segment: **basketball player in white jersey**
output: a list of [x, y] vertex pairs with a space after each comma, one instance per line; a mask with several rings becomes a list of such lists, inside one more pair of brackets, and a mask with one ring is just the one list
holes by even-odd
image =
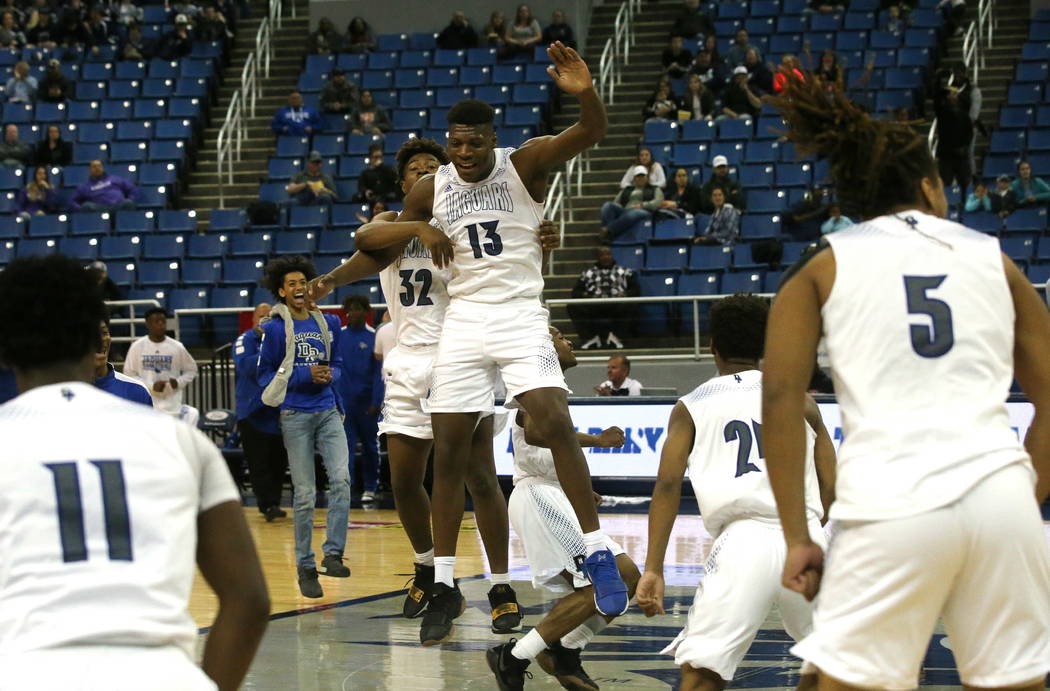
[[[512, 431], [514, 463], [514, 487], [509, 504], [511, 522], [524, 547], [535, 587], [569, 594], [558, 601], [544, 618], [520, 640], [490, 648], [487, 660], [501, 690], [522, 689], [527, 668], [533, 659], [549, 674], [554, 675], [564, 688], [597, 690], [598, 686], [581, 667], [580, 658], [582, 650], [614, 617], [600, 615], [595, 608], [593, 591], [582, 569], [584, 548], [582, 532], [572, 508], [559, 483], [552, 455], [544, 439], [538, 435], [527, 413], [514, 400], [507, 403], [515, 414]], [[625, 442], [623, 430], [612, 426], [597, 435], [577, 433], [581, 447], [621, 448]], [[609, 540], [606, 545], [614, 555], [619, 572], [632, 593], [640, 574], [631, 559], [616, 542]], [[571, 344], [556, 328], [550, 327], [552, 341], [563, 371], [578, 364]]]
[[[170, 416], [92, 387], [105, 306], [95, 281], [72, 259], [54, 255], [14, 260], [0, 275], [0, 320], [0, 358], [14, 368], [21, 395], [0, 408], [1, 468], [0, 496], [0, 689], [137, 691], [141, 689], [183, 691], [239, 688], [266, 626], [270, 606], [266, 586], [234, 483], [218, 450], [203, 434]], [[187, 609], [196, 564], [219, 598], [219, 611], [205, 645], [202, 668], [195, 665], [196, 627]]]
[[[829, 244], [783, 284], [771, 311], [767, 335], [763, 411], [768, 468], [788, 548], [782, 583], [816, 601], [813, 632], [792, 650], [819, 671], [821, 688], [912, 689], [938, 616], [943, 620], [963, 685], [968, 688], [1043, 688], [1050, 665], [1050, 555], [1038, 506], [1050, 489], [1050, 316], [1029, 281], [1000, 250], [996, 239], [949, 221], [943, 185], [924, 139], [906, 125], [875, 120], [852, 104], [837, 87], [827, 93], [818, 79], [790, 80], [782, 98], [777, 100], [798, 150], [829, 159], [839, 202], [865, 221], [828, 237]], [[824, 339], [844, 421], [832, 518], [836, 526], [829, 562], [813, 537], [804, 498], [803, 393], [821, 334]], [[1023, 448], [1010, 424], [1005, 402], [1014, 375], [1034, 405], [1034, 417]]]
[[[438, 268], [451, 264], [450, 299], [428, 399], [435, 437], [434, 509], [435, 591], [421, 630], [423, 641], [444, 639], [462, 603], [454, 581], [455, 549], [464, 506], [463, 479], [467, 468], [463, 462], [478, 415], [490, 405], [498, 374], [506, 384], [509, 398], [517, 399], [549, 442], [563, 488], [584, 530], [587, 575], [595, 586], [596, 605], [602, 613], [620, 615], [628, 605], [627, 591], [608, 549], [593, 502], [588, 469], [569, 416], [564, 379], [547, 330], [548, 314], [540, 299], [543, 286], [540, 250], [534, 240], [550, 171], [597, 143], [605, 135], [607, 119], [587, 66], [576, 52], [556, 42], [547, 51], [554, 64], [548, 70], [561, 90], [579, 96], [581, 120], [558, 135], [530, 139], [519, 149], [497, 148], [491, 105], [472, 99], [459, 102], [449, 112], [448, 150], [452, 162], [413, 186], [397, 223], [379, 224], [385, 228], [406, 224], [429, 250]], [[443, 232], [432, 232], [432, 218]]]
[[[729, 682], [775, 602], [788, 634], [797, 640], [811, 632], [812, 607], [803, 597], [780, 584], [786, 549], [763, 459], [762, 373], [759, 369], [768, 310], [765, 299], [739, 293], [715, 303], [711, 310], [711, 348], [718, 374], [681, 399], [672, 411], [649, 516], [649, 538], [645, 572], [638, 588], [638, 603], [647, 616], [664, 613], [664, 557], [679, 506], [683, 474], [688, 470], [705, 528], [715, 540], [705, 561], [705, 576], [698, 587], [685, 629], [664, 652], [673, 654], [682, 672], [682, 691], [720, 691]], [[820, 522], [833, 498], [835, 451], [815, 402], [806, 395], [805, 422], [799, 417], [798, 425], [805, 435], [805, 517], [818, 541], [823, 542]], [[811, 674], [801, 686], [813, 687], [815, 680]]]

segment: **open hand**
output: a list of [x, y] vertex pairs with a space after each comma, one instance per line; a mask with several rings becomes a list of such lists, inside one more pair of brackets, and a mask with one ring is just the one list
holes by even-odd
[[785, 588], [802, 594], [808, 601], [812, 601], [818, 593], [823, 572], [824, 560], [824, 552], [820, 546], [810, 541], [805, 543], [788, 546], [782, 577], [782, 584]]
[[666, 614], [663, 606], [664, 588], [665, 584], [663, 576], [647, 570], [641, 577], [638, 583], [636, 591], [636, 600], [646, 617], [651, 617], [657, 614]]
[[451, 241], [444, 233], [425, 222], [418, 222], [416, 235], [422, 245], [430, 251], [433, 263], [440, 269], [450, 265], [454, 258], [454, 247]]
[[310, 368], [312, 382], [316, 384], [327, 384], [332, 382], [332, 372], [331, 368], [325, 365], [313, 365]]
[[625, 433], [620, 427], [611, 427], [602, 431], [598, 436], [599, 446], [602, 448], [621, 448], [625, 442]]
[[335, 279], [329, 274], [323, 274], [312, 279], [307, 286], [307, 296], [315, 302], [319, 301], [329, 294], [335, 288]]
[[567, 47], [560, 41], [556, 41], [549, 46], [547, 51], [549, 56], [554, 64], [547, 68], [548, 74], [552, 77], [559, 88], [569, 94], [577, 94], [594, 87], [593, 80], [588, 67], [584, 61], [574, 49]]

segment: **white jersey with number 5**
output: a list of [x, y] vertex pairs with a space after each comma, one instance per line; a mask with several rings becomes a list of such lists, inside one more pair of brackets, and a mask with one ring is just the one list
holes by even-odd
[[[688, 470], [705, 527], [713, 537], [717, 537], [726, 525], [735, 520], [747, 518], [779, 522], [776, 504], [768, 478], [762, 447], [762, 373], [756, 369], [713, 378], [680, 399], [691, 415], [695, 428], [694, 444], [688, 459]], [[815, 434], [808, 424], [804, 423], [806, 431], [805, 495], [809, 521], [820, 520], [823, 516], [813, 452]]]
[[67, 646], [177, 646], [192, 660], [197, 630], [187, 608], [195, 570], [198, 515], [219, 504], [240, 499], [220, 452], [203, 434], [163, 413], [119, 398], [78, 382], [34, 388], [0, 408], [0, 438], [4, 439], [0, 462], [0, 555], [0, 659], [15, 659], [19, 654]]
[[417, 347], [438, 344], [449, 299], [447, 286], [451, 273], [449, 269], [439, 269], [433, 264], [430, 251], [414, 237], [405, 248], [400, 258], [379, 273], [380, 282], [395, 333], [397, 344], [410, 347]]
[[494, 169], [485, 180], [475, 183], [463, 182], [452, 163], [439, 167], [434, 180], [433, 219], [456, 247], [448, 293], [451, 297], [486, 303], [503, 303], [514, 298], [538, 298], [543, 290], [542, 252], [536, 231], [542, 219], [542, 203], [533, 200], [511, 161], [512, 148], [496, 148]]
[[836, 265], [834, 285], [821, 312], [829, 359], [842, 416], [844, 441], [839, 454], [836, 499], [831, 515], [834, 519], [873, 520], [906, 517], [944, 506], [960, 498], [987, 475], [1009, 464], [1029, 461], [1009, 420], [1005, 403], [1013, 375], [1014, 309], [997, 240], [950, 221], [915, 211], [879, 217], [828, 236]]

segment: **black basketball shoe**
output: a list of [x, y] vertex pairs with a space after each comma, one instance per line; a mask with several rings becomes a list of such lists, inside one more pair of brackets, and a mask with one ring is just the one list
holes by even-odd
[[453, 620], [461, 615], [466, 607], [466, 602], [458, 587], [452, 588], [441, 582], [436, 582], [433, 586], [427, 610], [422, 619], [420, 631], [420, 641], [423, 646], [432, 646], [442, 643], [450, 637], [453, 629]]
[[532, 674], [526, 670], [531, 661], [515, 658], [511, 652], [516, 642], [513, 638], [508, 643], [493, 647], [487, 650], [486, 657], [489, 667], [494, 674], [500, 691], [523, 691], [525, 678], [532, 679]]
[[430, 565], [414, 564], [415, 573], [408, 590], [403, 606], [403, 617], [408, 618], [415, 618], [422, 615], [430, 599], [434, 583], [434, 566]]
[[563, 688], [578, 691], [598, 691], [599, 687], [582, 668], [580, 661], [581, 650], [563, 647], [560, 642], [555, 642], [537, 656], [536, 661], [546, 673], [556, 678]]
[[507, 634], [521, 631], [522, 616], [515, 592], [511, 586], [506, 584], [499, 584], [493, 586], [488, 593], [492, 619], [491, 631], [498, 634]]

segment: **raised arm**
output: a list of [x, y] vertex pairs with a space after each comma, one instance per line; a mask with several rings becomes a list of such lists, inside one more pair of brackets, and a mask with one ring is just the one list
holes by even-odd
[[836, 463], [836, 454], [834, 444], [824, 424], [817, 404], [812, 397], [807, 395], [805, 405], [805, 415], [806, 421], [816, 434], [816, 438], [814, 442], [814, 457], [820, 494], [824, 515], [822, 523], [827, 523], [830, 508], [835, 499]]

